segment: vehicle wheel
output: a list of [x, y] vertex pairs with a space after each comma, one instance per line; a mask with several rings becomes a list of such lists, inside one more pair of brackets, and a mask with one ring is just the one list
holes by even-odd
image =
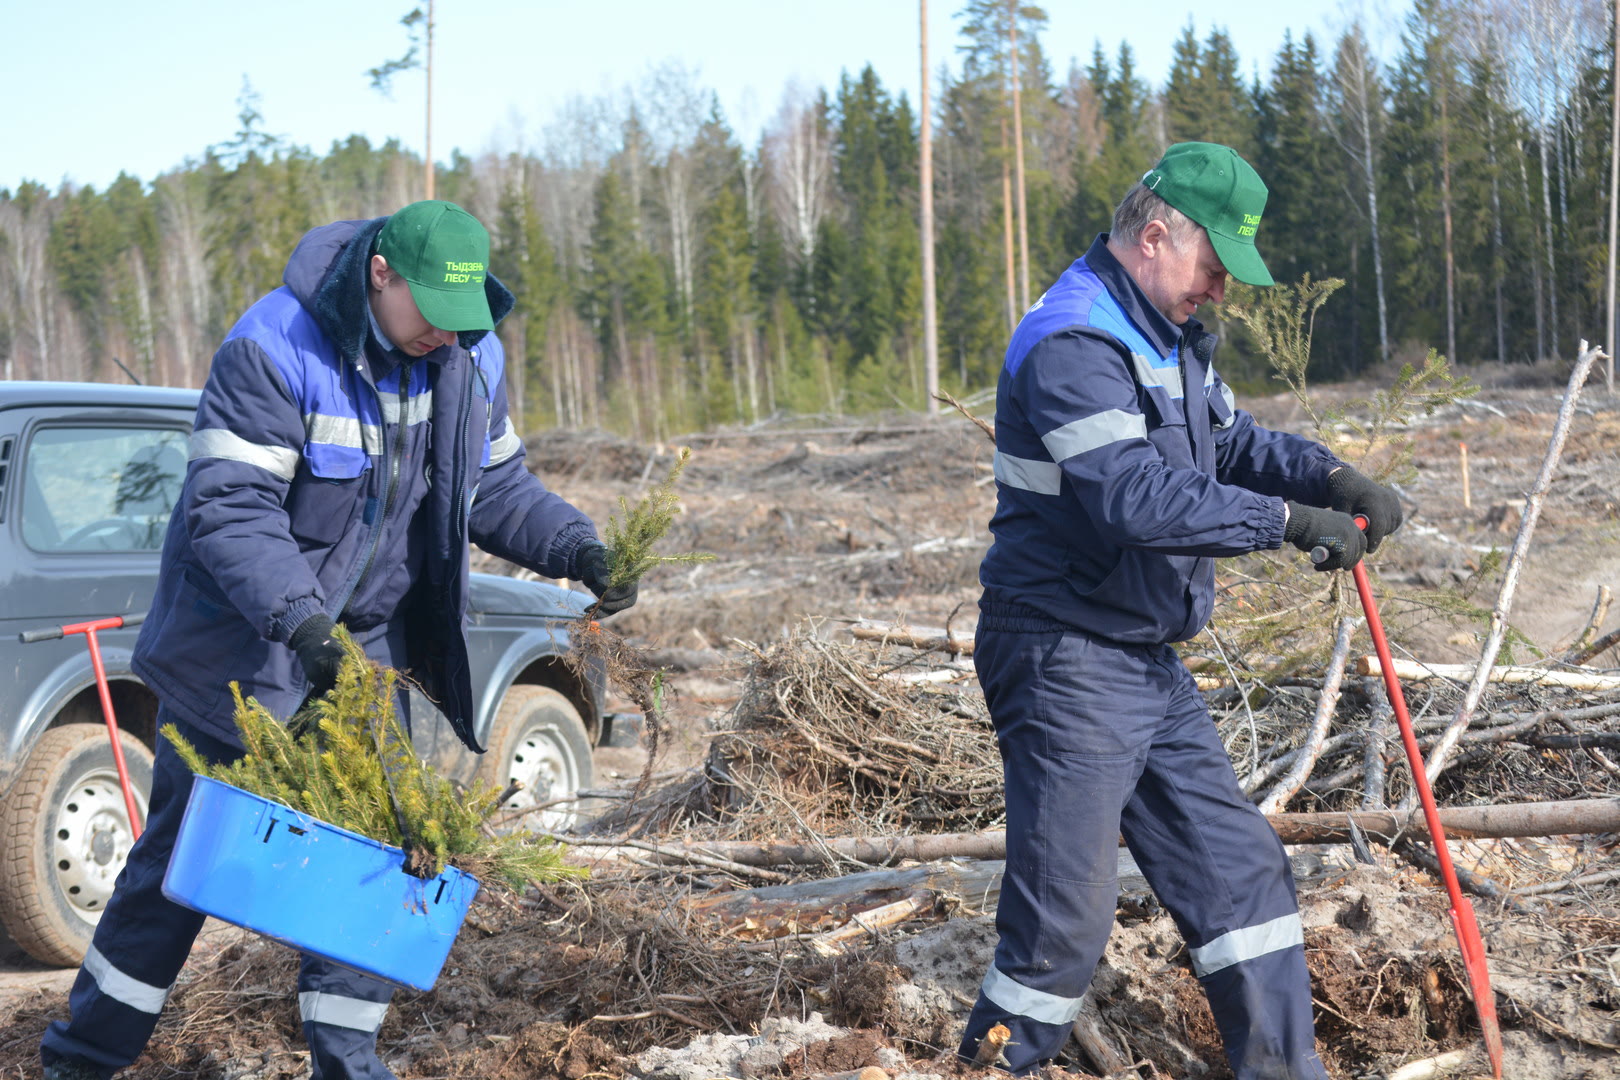
[[[503, 804], [503, 810], [518, 810], [563, 798], [582, 788], [589, 787], [594, 777], [590, 742], [578, 711], [560, 692], [547, 687], [519, 684], [508, 689], [495, 718], [477, 776], [500, 791], [516, 780], [523, 787]], [[576, 804], [562, 804], [525, 815], [513, 825], [550, 831], [570, 827], [580, 814]]]
[[[40, 962], [65, 966], [80, 964], [134, 841], [111, 744], [104, 726], [78, 722], [47, 730], [31, 752], [8, 792], [0, 836], [0, 919], [14, 941]], [[152, 783], [153, 754], [135, 737], [120, 731], [120, 742], [139, 811], [145, 816]]]

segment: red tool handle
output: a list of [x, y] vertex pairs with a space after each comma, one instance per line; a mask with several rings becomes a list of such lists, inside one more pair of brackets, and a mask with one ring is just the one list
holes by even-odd
[[59, 639], [72, 634], [81, 633], [85, 635], [91, 659], [105, 722], [108, 729], [112, 752], [125, 804], [132, 836], [138, 840], [142, 832], [142, 821], [134, 795], [122, 749], [97, 635], [97, 630], [114, 629], [137, 625], [145, 619], [145, 612], [126, 616], [118, 616], [19, 633], [19, 640], [24, 643]]
[[[1471, 902], [1462, 892], [1450, 856], [1420, 747], [1413, 727], [1364, 564], [1357, 561], [1352, 572], [1408, 758], [1412, 779], [1420, 798], [1429, 831], [1452, 906], [1450, 914], [1457, 935], [1495, 1077], [1501, 1078], [1503, 1048], [1489, 977], [1484, 946]], [[1365, 531], [1368, 520], [1358, 514], [1356, 524]]]

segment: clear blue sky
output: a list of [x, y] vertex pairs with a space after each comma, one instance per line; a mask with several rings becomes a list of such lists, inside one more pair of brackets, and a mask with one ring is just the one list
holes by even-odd
[[[30, 178], [53, 187], [65, 180], [104, 187], [123, 169], [145, 181], [230, 138], [237, 127], [237, 100], [245, 76], [259, 95], [265, 130], [323, 154], [335, 139], [361, 133], [378, 144], [392, 136], [419, 153], [423, 128], [423, 80], [420, 71], [397, 76], [392, 101], [370, 89], [365, 70], [406, 52], [409, 37], [399, 22], [416, 0], [286, 0], [253, 6], [210, 0], [0, 0], [10, 96], [0, 128], [0, 189]], [[434, 157], [540, 144], [542, 130], [569, 97], [605, 95], [639, 83], [654, 65], [676, 59], [717, 92], [734, 129], [750, 141], [775, 111], [788, 81], [832, 88], [841, 73], [872, 63], [885, 85], [916, 100], [919, 77], [917, 0], [620, 0], [599, 6], [575, 0], [437, 0]], [[1230, 31], [1247, 73], [1266, 73], [1286, 29], [1330, 39], [1345, 20], [1340, 0], [1266, 0], [1181, 6], [1047, 0], [1049, 23], [1044, 42], [1059, 79], [1074, 58], [1086, 62], [1096, 39], [1112, 54], [1121, 40], [1130, 40], [1145, 80], [1162, 85], [1178, 30], [1191, 18], [1201, 39], [1216, 24]], [[931, 66], [956, 63], [959, 0], [929, 0]]]

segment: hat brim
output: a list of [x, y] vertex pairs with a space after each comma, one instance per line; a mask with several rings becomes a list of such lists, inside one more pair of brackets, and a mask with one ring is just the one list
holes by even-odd
[[1211, 243], [1229, 274], [1238, 281], [1255, 286], [1273, 286], [1275, 282], [1253, 244], [1233, 239], [1211, 230], [1207, 230]]
[[412, 295], [423, 318], [437, 329], [454, 332], [480, 331], [493, 331], [494, 323], [484, 288], [480, 287], [475, 291], [465, 290], [440, 290], [406, 280]]

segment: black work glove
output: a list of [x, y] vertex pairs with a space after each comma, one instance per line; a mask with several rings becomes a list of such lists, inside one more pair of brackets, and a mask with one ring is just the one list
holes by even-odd
[[1326, 481], [1331, 507], [1335, 510], [1367, 518], [1367, 552], [1375, 551], [1383, 538], [1399, 528], [1403, 520], [1403, 512], [1399, 497], [1392, 489], [1374, 481], [1350, 466], [1344, 466], [1334, 471]]
[[1320, 548], [1327, 557], [1314, 565], [1317, 571], [1328, 571], [1352, 568], [1360, 561], [1366, 549], [1367, 537], [1349, 514], [1340, 511], [1313, 507], [1291, 501], [1287, 504], [1288, 516], [1283, 539], [1316, 559]]
[[611, 615], [633, 606], [636, 602], [638, 588], [635, 582], [618, 586], [610, 586], [610, 572], [607, 548], [599, 543], [589, 543], [578, 553], [579, 578], [598, 599], [598, 615], [603, 617]]
[[333, 636], [334, 621], [324, 613], [318, 613], [309, 617], [297, 627], [287, 642], [296, 653], [309, 683], [309, 691], [305, 702], [318, 699], [335, 687], [341, 664], [346, 654], [342, 644]]

